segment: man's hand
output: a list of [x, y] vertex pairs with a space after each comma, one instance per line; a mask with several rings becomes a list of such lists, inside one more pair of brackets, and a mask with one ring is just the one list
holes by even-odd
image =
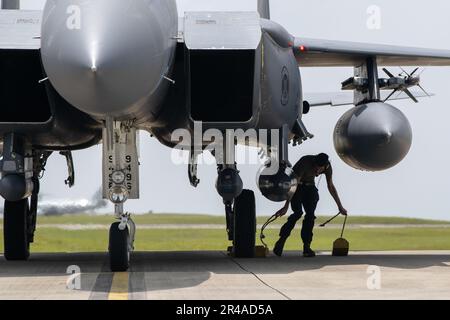
[[282, 216], [286, 215], [286, 214], [288, 210], [288, 208], [284, 207], [283, 208], [279, 210], [276, 214], [276, 217], [282, 217]]
[[348, 214], [347, 210], [345, 208], [341, 207], [340, 206], [339, 210], [342, 215], [347, 216]]

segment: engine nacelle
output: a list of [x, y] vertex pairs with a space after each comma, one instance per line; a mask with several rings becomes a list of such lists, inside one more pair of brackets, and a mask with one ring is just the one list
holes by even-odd
[[379, 171], [388, 169], [396, 165], [404, 159], [409, 152], [412, 142], [412, 130], [409, 122], [405, 115], [398, 109], [388, 104], [379, 102], [375, 102], [358, 106], [348, 111], [341, 117], [336, 126], [334, 133], [334, 143], [336, 151], [342, 160], [353, 168], [366, 171]]
[[257, 175], [257, 185], [263, 196], [272, 201], [276, 202], [280, 202], [285, 201], [291, 197], [295, 193], [297, 186], [297, 181], [294, 173], [292, 169], [288, 167], [281, 165], [277, 173], [273, 175], [273, 168], [270, 168], [265, 164], [259, 171]]

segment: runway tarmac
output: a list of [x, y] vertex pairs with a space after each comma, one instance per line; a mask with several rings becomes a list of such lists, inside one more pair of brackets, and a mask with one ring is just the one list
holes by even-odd
[[[132, 266], [129, 272], [121, 273], [112, 273], [108, 271], [108, 258], [106, 253], [50, 254], [33, 254], [28, 262], [8, 262], [0, 255], [0, 299], [97, 299], [101, 300], [148, 299], [154, 300], [163, 299], [185, 300], [200, 299], [215, 299], [231, 300], [254, 299], [258, 300], [299, 299], [450, 299], [450, 251], [394, 252], [352, 252], [349, 257], [332, 257], [329, 252], [320, 253], [316, 258], [308, 259], [301, 257], [299, 252], [287, 252], [283, 259], [272, 255], [267, 258], [249, 259], [234, 259], [227, 256], [225, 252], [201, 252], [135, 252], [132, 257]], [[82, 271], [71, 278], [66, 272], [70, 265], [75, 272]]]

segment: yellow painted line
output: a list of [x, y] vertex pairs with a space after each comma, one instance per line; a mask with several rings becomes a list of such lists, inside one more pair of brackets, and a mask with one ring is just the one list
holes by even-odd
[[129, 273], [127, 272], [116, 272], [113, 276], [111, 288], [110, 292], [108, 296], [108, 300], [128, 300], [129, 290]]

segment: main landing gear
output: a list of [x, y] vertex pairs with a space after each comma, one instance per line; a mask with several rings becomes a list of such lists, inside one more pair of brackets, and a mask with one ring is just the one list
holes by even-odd
[[219, 174], [216, 185], [217, 191], [222, 197], [224, 202], [225, 208], [227, 227], [228, 238], [233, 244], [231, 254], [238, 258], [253, 258], [255, 254], [256, 222], [256, 213], [255, 196], [253, 190], [242, 190], [242, 181], [236, 168], [230, 167], [223, 169], [219, 166]]
[[1, 179], [0, 180], [0, 195], [5, 199], [4, 206], [3, 231], [4, 235], [4, 257], [9, 261], [28, 260], [30, 253], [30, 243], [34, 243], [34, 235], [36, 228], [40, 173], [44, 170], [47, 160], [51, 153], [46, 151], [33, 150], [30, 144], [20, 135], [13, 133], [4, 134], [3, 141], [4, 145], [2, 157], [0, 164]]
[[[253, 191], [249, 190], [243, 190], [243, 184], [236, 166], [235, 159], [235, 151], [234, 138], [230, 141], [226, 141], [227, 147], [223, 149], [223, 154], [215, 157], [218, 163], [218, 176], [216, 187], [219, 194], [222, 198], [225, 205], [228, 238], [233, 244], [230, 252], [234, 257], [241, 258], [251, 258], [266, 255], [266, 250], [260, 250], [255, 246], [256, 230], [256, 215], [255, 196]], [[273, 201], [285, 201], [295, 193], [296, 183], [288, 158], [288, 153], [289, 131], [286, 126], [279, 129], [278, 136], [268, 141], [267, 148], [265, 153], [268, 160], [260, 172], [258, 178], [258, 185], [264, 196]]]
[[228, 238], [233, 244], [231, 253], [234, 257], [241, 258], [253, 258], [255, 254], [256, 224], [256, 209], [254, 192], [250, 190], [243, 190], [243, 183], [235, 162], [235, 140], [227, 138], [221, 154], [214, 154], [218, 165], [218, 176], [216, 184], [217, 191], [222, 198], [225, 206]]

